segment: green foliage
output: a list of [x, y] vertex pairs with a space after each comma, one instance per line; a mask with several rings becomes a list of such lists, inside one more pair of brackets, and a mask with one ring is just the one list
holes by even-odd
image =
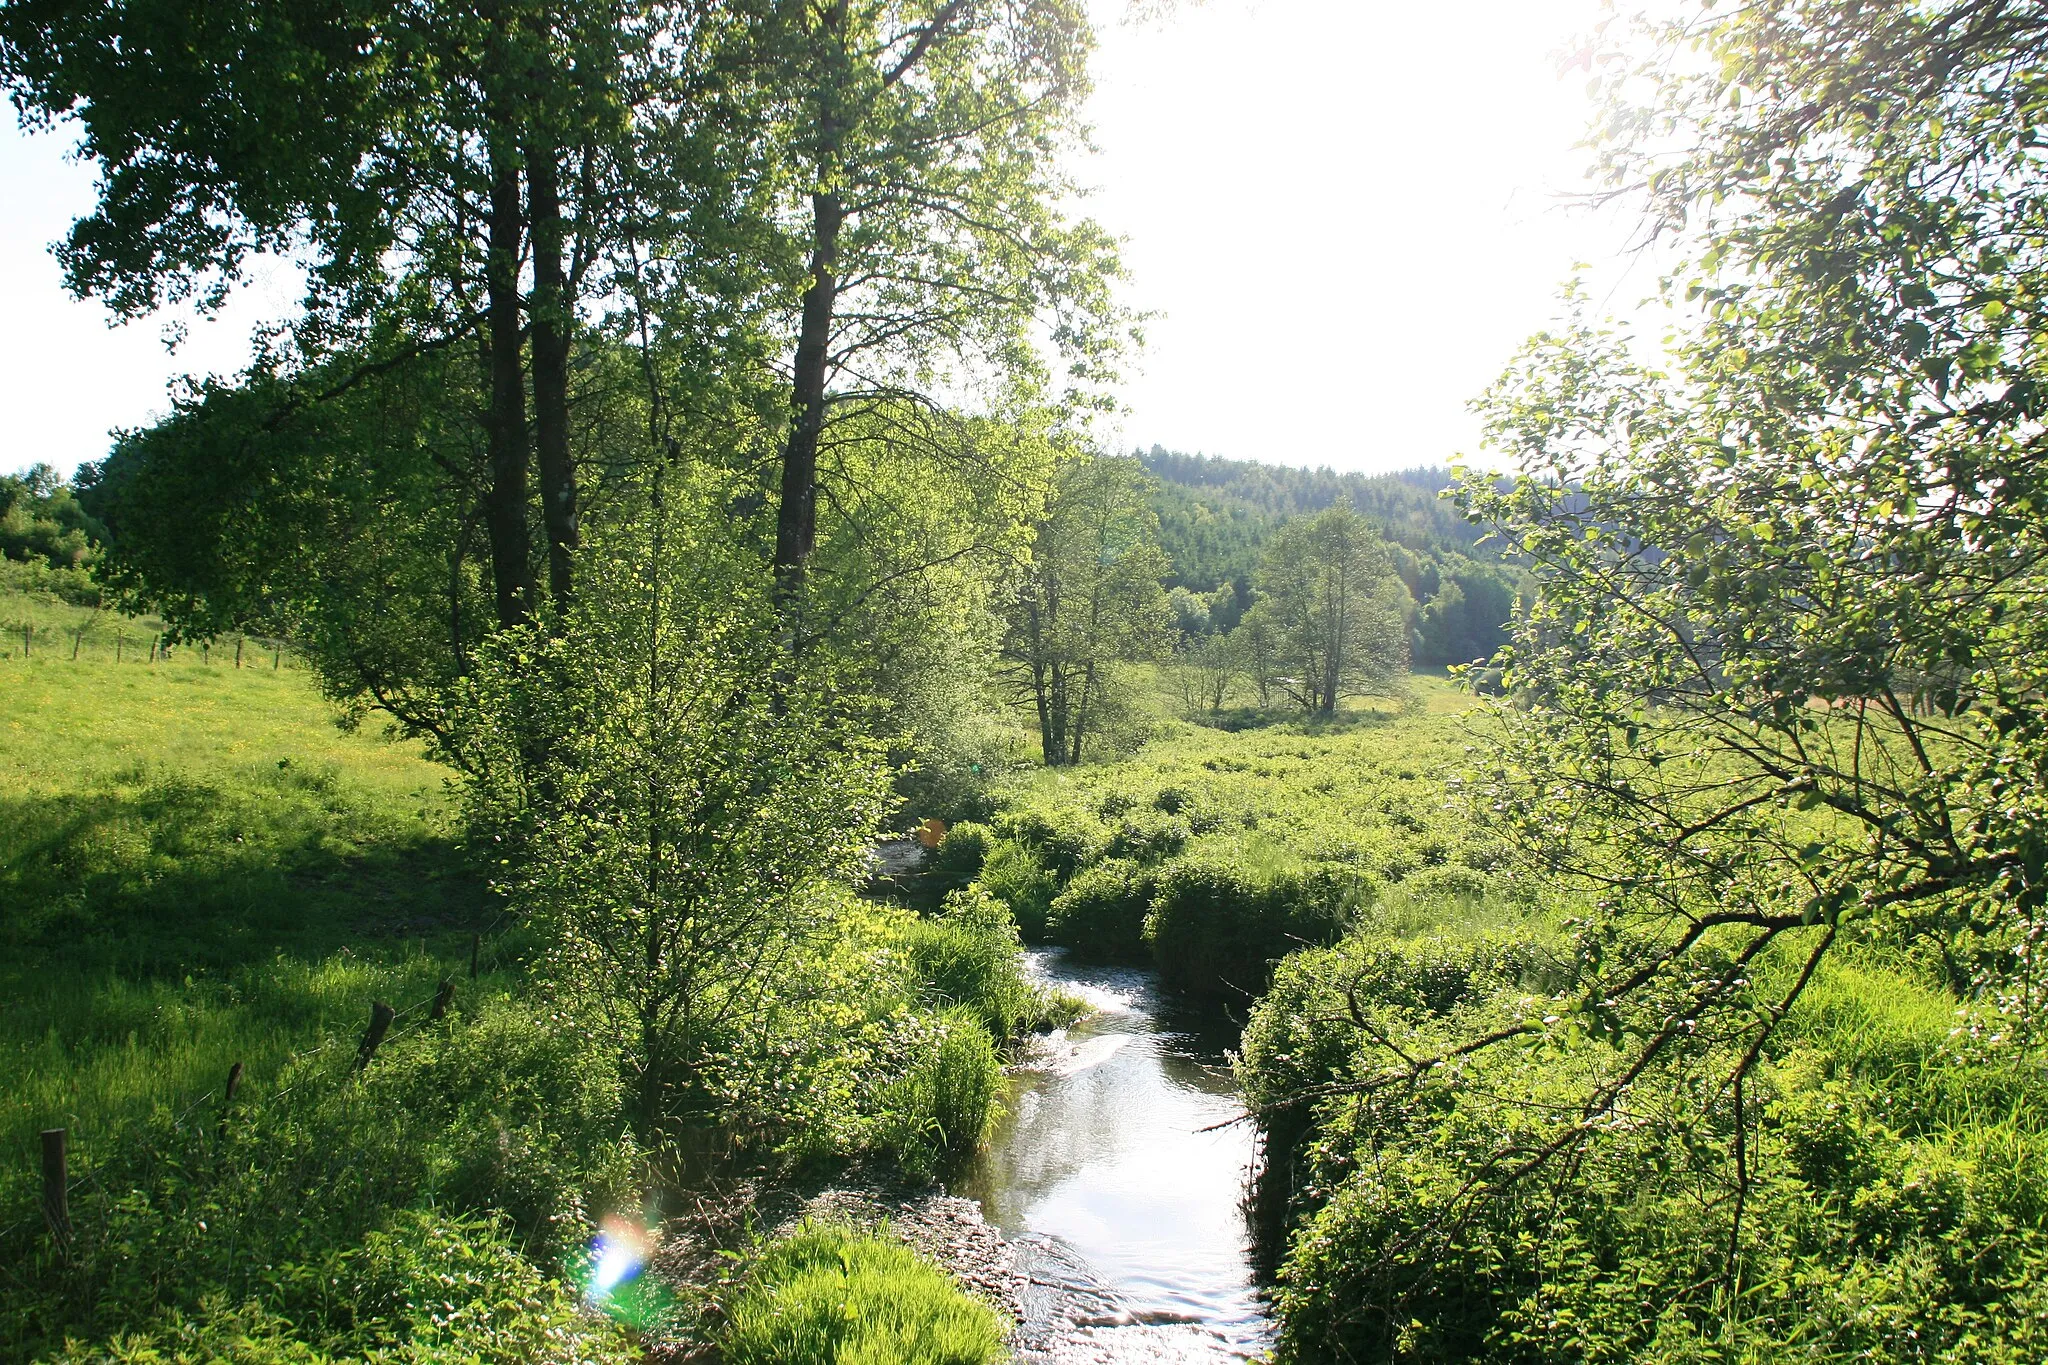
[[1065, 463], [1034, 535], [1029, 565], [1005, 610], [999, 664], [1009, 690], [1036, 715], [1044, 761], [1049, 766], [1078, 764], [1115, 709], [1118, 662], [1149, 658], [1163, 651], [1168, 635], [1167, 600], [1160, 581], [1170, 566], [1158, 547], [1156, 519], [1146, 503], [1147, 478], [1135, 460], [1086, 457]]
[[1158, 874], [1155, 895], [1142, 929], [1165, 982], [1183, 990], [1248, 998], [1264, 992], [1275, 962], [1299, 947], [1329, 941], [1342, 932], [1363, 889], [1340, 869], [1323, 867], [1312, 872], [1258, 869], [1237, 858], [1191, 857], [1170, 862]]
[[[2020, 1359], [2039, 1352], [2040, 1203], [2037, 1119], [2048, 741], [2038, 704], [2048, 521], [2037, 448], [2040, 339], [2019, 320], [2045, 282], [2035, 141], [2042, 56], [2001, 5], [1864, 6], [1820, 1], [1647, 22], [1648, 41], [1588, 57], [1613, 99], [1604, 164], [1680, 242], [1663, 353], [1582, 314], [1535, 338], [1483, 402], [1489, 439], [1521, 477], [1468, 479], [1462, 502], [1529, 566], [1535, 593], [1499, 663], [1494, 746], [1467, 788], [1475, 806], [1578, 906], [1568, 983], [1541, 995], [1504, 989], [1422, 1013], [1340, 980], [1355, 1047], [1344, 1074], [1273, 1105], [1312, 1105], [1308, 1213], [1297, 1225], [1281, 1298], [1289, 1355], [1298, 1358], [1681, 1359]], [[1985, 1082], [2000, 1101], [1958, 1103]]]
[[1266, 541], [1279, 525], [1294, 518], [1309, 517], [1345, 500], [1390, 542], [1420, 553], [1471, 553], [1485, 531], [1463, 517], [1442, 495], [1458, 482], [1451, 470], [1424, 467], [1374, 475], [1175, 453], [1156, 446], [1138, 457], [1159, 483], [1154, 499], [1161, 521], [1162, 542], [1175, 563], [1175, 582], [1201, 593], [1250, 577], [1257, 568]]
[[751, 1268], [743, 1289], [729, 1307], [720, 1345], [725, 1359], [736, 1365], [991, 1365], [1005, 1358], [1000, 1321], [988, 1307], [963, 1293], [954, 1283], [907, 1248], [880, 1235], [864, 1236], [842, 1227], [806, 1224], [767, 1250]]
[[1113, 961], [1142, 960], [1147, 952], [1144, 937], [1146, 917], [1153, 895], [1154, 871], [1124, 858], [1107, 857], [1076, 873], [1049, 905], [1044, 936], [1087, 957]]
[[931, 1180], [946, 1173], [980, 1148], [1001, 1112], [1004, 1072], [994, 1041], [979, 1014], [957, 1009], [912, 1024], [899, 1040], [913, 1061], [880, 1091], [873, 1143], [912, 1177]]
[[906, 927], [906, 947], [912, 969], [936, 1004], [974, 1014], [994, 1038], [1008, 1041], [1038, 1023], [1045, 1011], [1040, 990], [1024, 977], [1017, 925], [1007, 905], [979, 885], [948, 893], [940, 916], [915, 921]]
[[949, 827], [937, 848], [927, 853], [921, 871], [922, 878], [942, 892], [951, 891], [965, 886], [981, 874], [994, 843], [994, 834], [987, 825], [963, 820]]
[[353, 1037], [329, 1035], [326, 1046], [249, 1080], [222, 1124], [217, 1104], [178, 1118], [161, 1107], [143, 1126], [102, 1136], [78, 1150], [97, 1178], [71, 1201], [76, 1237], [68, 1259], [41, 1250], [22, 1262], [26, 1282], [8, 1301], [5, 1335], [17, 1344], [138, 1332], [179, 1340], [178, 1315], [204, 1314], [211, 1302], [253, 1303], [291, 1325], [292, 1337], [338, 1357], [389, 1348], [444, 1352], [517, 1350], [564, 1333], [598, 1351], [619, 1349], [610, 1331], [576, 1316], [573, 1295], [541, 1273], [588, 1234], [587, 1211], [633, 1203], [640, 1165], [626, 1125], [623, 1088], [603, 1042], [585, 1030], [500, 997], [478, 1001], [446, 1022], [407, 1021], [359, 1079], [352, 1076]]
[[1056, 873], [1044, 865], [1035, 846], [1007, 839], [993, 843], [977, 884], [1005, 904], [1025, 938], [1036, 941], [1044, 937], [1052, 901], [1058, 893], [1059, 885]]
[[[550, 630], [503, 631], [480, 651], [467, 686], [461, 739], [476, 817], [503, 841], [511, 900], [547, 934], [553, 988], [602, 1019], [636, 1078], [641, 1125], [650, 1131], [671, 1111], [717, 1105], [704, 1077], [714, 1055], [749, 1052], [783, 1000], [786, 972], [832, 935], [836, 888], [850, 887], [880, 817], [883, 769], [826, 675], [791, 674], [774, 610], [716, 531], [658, 509], [644, 525], [615, 535], [584, 562], [584, 593]], [[671, 558], [664, 545], [692, 550]]]
[[1378, 535], [1348, 504], [1340, 502], [1309, 519], [1287, 523], [1268, 544], [1255, 583], [1262, 597], [1251, 613], [1269, 620], [1276, 644], [1274, 684], [1303, 710], [1328, 718], [1346, 695], [1394, 695], [1407, 664], [1409, 598]]
[[0, 475], [0, 558], [25, 564], [37, 564], [54, 571], [75, 571], [90, 567], [106, 531], [83, 508], [72, 489], [50, 465], [38, 463], [19, 475]]
[[[1282, 1360], [1480, 1358], [1515, 1361], [1913, 1358], [2019, 1362], [2040, 1350], [2039, 1280], [2048, 1263], [2048, 1187], [2038, 1178], [2047, 1149], [2039, 1071], [2008, 1041], [1991, 1042], [1985, 1015], [1963, 1014], [1896, 958], [1823, 967], [1747, 1079], [1755, 1120], [1743, 1136], [1703, 1102], [1734, 1040], [1696, 1040], [1673, 1065], [1640, 1078], [1623, 1122], [1604, 1128], [1566, 1181], [1523, 1184], [1476, 1205], [1463, 1192], [1486, 1175], [1500, 1130], [1525, 1143], [1542, 1140], [1541, 1110], [1627, 1059], [1605, 1042], [1563, 1040], [1468, 1059], [1384, 1086], [1387, 1038], [1412, 1055], [1553, 1009], [1581, 970], [1539, 930], [1507, 928], [1405, 938], [1376, 933], [1289, 960], [1247, 1028], [1241, 1073], [1269, 1125], [1269, 1191], [1293, 1226], [1281, 1278]], [[1747, 1174], [1738, 1197], [1722, 1182], [1738, 1154]]]
[[1444, 496], [1457, 482], [1450, 470], [1421, 469], [1371, 476], [1175, 454], [1156, 447], [1139, 458], [1159, 482], [1151, 498], [1161, 526], [1161, 544], [1173, 562], [1176, 610], [1183, 630], [1235, 632], [1254, 603], [1253, 583], [1270, 543], [1288, 521], [1311, 518], [1339, 501], [1347, 502], [1387, 541], [1396, 572], [1416, 605], [1410, 648], [1416, 664], [1439, 666], [1488, 658], [1506, 641], [1518, 590], [1518, 576], [1490, 546], [1477, 545], [1486, 528], [1468, 520]]
[[1087, 954], [1123, 961], [1150, 955], [1176, 985], [1199, 991], [1258, 991], [1274, 958], [1337, 933], [1350, 916], [1384, 896], [1399, 907], [1431, 907], [1496, 890], [1483, 869], [1497, 866], [1503, 850], [1480, 825], [1442, 802], [1442, 784], [1463, 757], [1463, 737], [1455, 716], [1467, 704], [1438, 682], [1422, 681], [1416, 707], [1394, 719], [1358, 712], [1355, 728], [1273, 727], [1233, 734], [1187, 728], [1117, 764], [1041, 774], [998, 787], [994, 827], [1006, 834], [992, 848], [979, 884], [1013, 909], [1028, 938], [1042, 936]]

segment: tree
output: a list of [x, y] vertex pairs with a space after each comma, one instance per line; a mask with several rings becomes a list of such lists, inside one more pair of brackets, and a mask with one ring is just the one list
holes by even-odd
[[608, 1028], [636, 1084], [640, 1124], [649, 1132], [668, 1115], [717, 1104], [716, 1064], [752, 1054], [802, 963], [837, 914], [835, 899], [858, 874], [882, 807], [885, 773], [880, 754], [829, 674], [788, 672], [777, 617], [750, 551], [700, 508], [656, 490], [649, 507], [612, 531], [586, 562], [587, 586], [552, 632], [528, 626], [493, 636], [460, 689], [455, 742], [470, 773], [473, 815], [512, 854], [507, 889], [553, 944], [548, 979]]
[[1191, 719], [1221, 711], [1243, 669], [1239, 646], [1232, 635], [1208, 634], [1182, 638], [1173, 659], [1173, 674], [1185, 716]]
[[92, 562], [99, 542], [104, 539], [104, 528], [81, 506], [73, 491], [47, 463], [37, 463], [19, 475], [0, 475], [0, 557], [21, 562], [42, 562], [54, 569], [75, 569]]
[[[269, 389], [284, 409], [316, 402], [426, 354], [460, 348], [473, 353], [481, 381], [472, 399], [483, 477], [475, 486], [499, 624], [514, 624], [538, 608], [530, 475], [537, 462], [540, 524], [552, 600], [566, 604], [581, 518], [571, 434], [571, 357], [585, 301], [618, 292], [611, 260], [656, 184], [700, 167], [673, 113], [708, 41], [696, 6], [671, 6], [643, 21], [619, 5], [480, 0], [476, 4], [339, 3], [211, 7], [161, 0], [97, 9], [34, 0], [0, 9], [0, 71], [28, 122], [76, 121], [83, 153], [103, 168], [98, 202], [59, 249], [71, 288], [133, 317], [181, 296], [218, 306], [256, 253], [293, 251], [309, 265], [309, 292], [298, 323], [256, 363], [261, 376], [292, 381]], [[700, 198], [721, 181], [700, 179]]]
[[1030, 560], [1005, 611], [1005, 630], [998, 660], [1011, 686], [1035, 708], [1045, 764], [1059, 766], [1079, 763], [1118, 662], [1156, 657], [1168, 640], [1167, 603], [1162, 581], [1171, 567], [1157, 544], [1157, 522], [1147, 500], [1147, 477], [1134, 459], [1091, 458], [1071, 461], [1059, 473], [1056, 491], [1035, 531]]
[[1311, 518], [1301, 518], [1284, 525], [1268, 546], [1257, 585], [1265, 600], [1255, 611], [1264, 610], [1277, 633], [1279, 665], [1287, 672], [1274, 681], [1302, 709], [1321, 716], [1333, 715], [1342, 697], [1393, 689], [1407, 664], [1406, 594], [1377, 532], [1346, 503], [1340, 502]]
[[1255, 690], [1260, 710], [1271, 710], [1274, 696], [1280, 685], [1282, 634], [1270, 609], [1263, 604], [1255, 604], [1246, 613], [1231, 638], [1245, 673]]
[[1065, 222], [1057, 207], [1071, 190], [1058, 157], [1077, 141], [1091, 35], [1082, 7], [1071, 0], [1019, 0], [993, 5], [954, 0], [777, 0], [753, 60], [758, 80], [739, 95], [766, 137], [790, 158], [777, 209], [785, 268], [796, 287], [788, 298], [787, 424], [781, 444], [773, 567], [782, 600], [797, 605], [818, 533], [819, 500], [835, 498], [831, 426], [883, 408], [935, 407], [929, 395], [941, 385], [968, 391], [994, 384], [998, 400], [1038, 399], [1047, 374], [1037, 338], [1049, 335], [1079, 393], [1108, 375], [1123, 319], [1109, 289], [1120, 273], [1113, 241], [1090, 221]]

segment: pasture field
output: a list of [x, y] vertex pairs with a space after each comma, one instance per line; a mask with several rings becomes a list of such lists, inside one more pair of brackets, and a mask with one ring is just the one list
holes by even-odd
[[[16, 1158], [0, 1165], [0, 1196], [10, 1214], [28, 1205], [37, 1129], [67, 1126], [76, 1162], [90, 1165], [97, 1141], [160, 1110], [180, 1111], [221, 1086], [232, 1062], [243, 1061], [252, 1103], [291, 1053], [366, 1020], [372, 997], [408, 1004], [465, 961], [471, 933], [489, 926], [490, 899], [461, 856], [445, 772], [410, 745], [339, 730], [307, 673], [289, 664], [235, 667], [186, 648], [159, 662], [47, 649], [22, 659], [18, 642], [0, 667], [0, 1141]], [[90, 611], [13, 592], [0, 598], [0, 619], [35, 617], [54, 633], [90, 619]]]

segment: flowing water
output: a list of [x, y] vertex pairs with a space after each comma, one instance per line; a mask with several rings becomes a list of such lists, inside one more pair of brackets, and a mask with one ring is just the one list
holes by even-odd
[[1251, 1124], [1229, 1122], [1243, 1113], [1224, 1052], [1237, 1035], [1229, 1020], [1183, 1005], [1161, 992], [1148, 971], [1070, 963], [1058, 950], [1031, 950], [1033, 973], [1086, 998], [1098, 1012], [1045, 1040], [1015, 1079], [1008, 1116], [979, 1163], [955, 1189], [980, 1201], [987, 1219], [1021, 1244], [1034, 1282], [1046, 1288], [1040, 1322], [1025, 1324], [1026, 1357], [1053, 1360], [1231, 1360], [1255, 1356], [1271, 1343], [1270, 1321], [1254, 1284], [1242, 1201], [1256, 1146]]

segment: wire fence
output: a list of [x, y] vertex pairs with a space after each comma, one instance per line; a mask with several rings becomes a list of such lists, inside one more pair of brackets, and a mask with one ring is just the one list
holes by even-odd
[[[288, 1053], [278, 1069], [282, 1075], [297, 1064], [353, 1043], [357, 1053], [356, 1062], [339, 1075], [307, 1073], [281, 1088], [264, 1093], [263, 1102], [272, 1106], [292, 1094], [328, 1085], [332, 1094], [356, 1082], [380, 1051], [426, 1027], [442, 1022], [456, 995], [453, 975], [441, 979], [434, 993], [399, 1008], [372, 1000], [369, 1027], [359, 1038], [352, 1033], [330, 1033], [314, 1046]], [[97, 1188], [98, 1172], [91, 1169], [53, 1181], [46, 1166], [41, 1211], [27, 1215], [0, 1228], [0, 1245], [43, 1224], [61, 1240], [51, 1208], [67, 1209], [70, 1195], [89, 1185]], [[224, 1105], [232, 1098], [223, 1086], [213, 1086], [188, 1101], [172, 1120], [172, 1128], [181, 1130], [209, 1104], [222, 1104], [218, 1122], [224, 1127], [228, 1116]], [[503, 945], [494, 943], [488, 956], [483, 953], [484, 932], [473, 934], [469, 962], [470, 980], [495, 970], [503, 964]], [[231, 1068], [229, 1086], [240, 1080], [242, 1065], [239, 1061]], [[492, 934], [507, 921], [502, 913], [492, 926]]]
[[199, 641], [175, 642], [162, 628], [126, 617], [95, 618], [78, 624], [50, 624], [18, 619], [0, 621], [0, 659], [56, 659], [70, 662], [145, 666], [176, 661], [211, 667], [280, 671], [301, 667], [290, 639], [237, 633]]

